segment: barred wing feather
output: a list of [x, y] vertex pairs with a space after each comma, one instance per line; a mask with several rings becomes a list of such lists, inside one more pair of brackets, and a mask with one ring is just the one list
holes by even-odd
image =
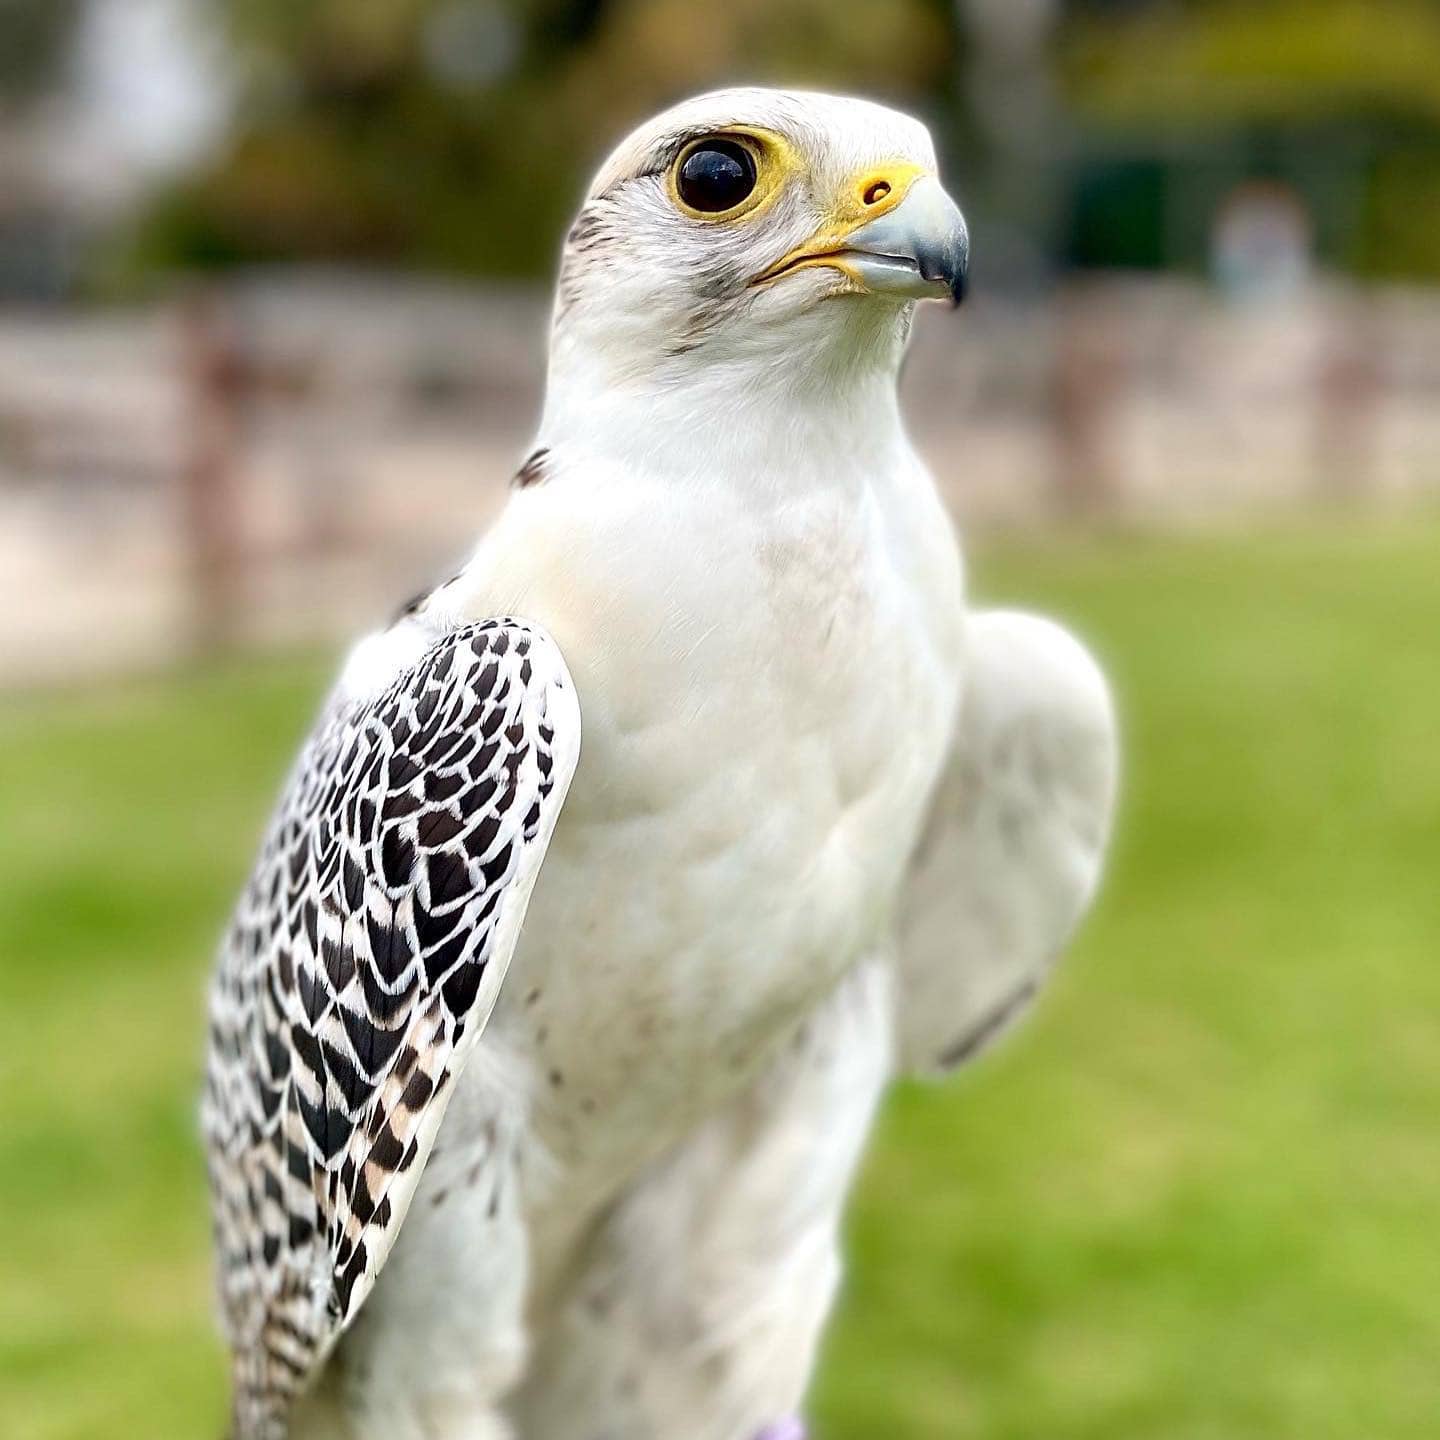
[[520, 621], [500, 618], [445, 634], [375, 698], [333, 702], [299, 757], [224, 945], [211, 993], [209, 1058], [204, 1116], [220, 1267], [220, 1302], [235, 1365], [237, 1440], [283, 1438], [290, 1405], [364, 1301], [394, 1242], [461, 1069], [488, 1019], [517, 939], [528, 899], [578, 758], [581, 721], [574, 691], [559, 650], [541, 631]]

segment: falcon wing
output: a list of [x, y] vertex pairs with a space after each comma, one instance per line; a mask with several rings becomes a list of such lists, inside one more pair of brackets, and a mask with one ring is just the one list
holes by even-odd
[[943, 776], [902, 897], [898, 943], [900, 1064], [909, 1071], [949, 1070], [971, 1058], [1026, 1009], [1085, 911], [1096, 887], [1110, 829], [1118, 769], [1116, 724], [1106, 682], [1092, 658], [1076, 640], [1050, 621], [1022, 614], [994, 612], [970, 617], [970, 667], [952, 757]]
[[580, 718], [572, 683], [554, 642], [534, 627], [509, 619], [467, 626], [440, 638], [376, 696], [333, 701], [297, 762], [226, 940], [211, 993], [209, 1057], [204, 1114], [220, 1272], [220, 1303], [234, 1361], [237, 1440], [283, 1438], [288, 1408], [365, 1299], [397, 1235], [456, 1081], [491, 1012], [579, 753]]

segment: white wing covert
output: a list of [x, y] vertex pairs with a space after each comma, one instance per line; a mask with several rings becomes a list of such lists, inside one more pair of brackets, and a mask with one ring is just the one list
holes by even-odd
[[204, 1117], [218, 1253], [221, 1310], [235, 1357], [235, 1422], [238, 1440], [283, 1438], [291, 1403], [364, 1301], [396, 1237], [460, 1071], [490, 1014], [578, 756], [581, 724], [574, 690], [558, 649], [543, 632], [520, 621], [498, 618], [447, 633], [373, 699], [331, 701], [292, 773], [223, 947], [212, 989]]
[[956, 738], [901, 899], [897, 957], [900, 1062], [910, 1072], [948, 1071], [972, 1058], [1027, 1008], [1087, 908], [1097, 884], [1110, 830], [1118, 769], [1116, 723], [1105, 679], [1084, 647], [1059, 626], [1035, 616], [991, 611], [969, 617], [969, 665]]

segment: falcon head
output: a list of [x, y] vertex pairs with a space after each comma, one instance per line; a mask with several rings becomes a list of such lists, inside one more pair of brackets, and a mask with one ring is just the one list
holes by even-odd
[[631, 379], [680, 383], [687, 369], [800, 364], [829, 371], [850, 362], [898, 368], [915, 301], [930, 298], [958, 303], [964, 293], [969, 246], [963, 215], [939, 183], [931, 137], [920, 122], [880, 105], [851, 98], [747, 88], [706, 94], [665, 112], [630, 135], [603, 164], [567, 237], [560, 272], [552, 350], [554, 361], [583, 360], [594, 379], [612, 384]]

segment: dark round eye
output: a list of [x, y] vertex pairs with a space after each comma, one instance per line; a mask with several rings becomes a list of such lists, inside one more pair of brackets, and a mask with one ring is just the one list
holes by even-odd
[[748, 149], [732, 140], [714, 139], [702, 142], [686, 156], [680, 166], [676, 180], [679, 197], [693, 210], [709, 214], [721, 213], [741, 204], [754, 190], [757, 180], [757, 172], [754, 158]]

